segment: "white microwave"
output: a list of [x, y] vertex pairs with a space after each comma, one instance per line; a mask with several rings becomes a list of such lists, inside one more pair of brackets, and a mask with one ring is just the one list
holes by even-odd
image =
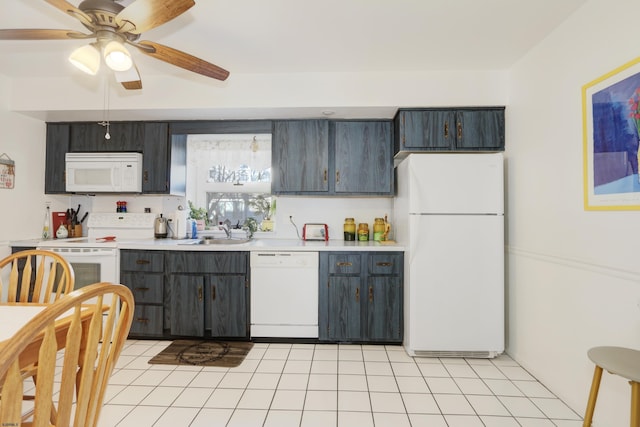
[[82, 193], [115, 192], [142, 192], [142, 154], [133, 152], [93, 152], [91, 153], [66, 153], [65, 159], [66, 191]]

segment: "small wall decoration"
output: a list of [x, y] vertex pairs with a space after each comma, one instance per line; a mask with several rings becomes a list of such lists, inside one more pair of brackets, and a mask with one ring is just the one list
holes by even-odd
[[0, 154], [0, 189], [13, 189], [15, 180], [15, 162], [5, 153]]
[[640, 176], [638, 168], [640, 153], [638, 149], [640, 138], [640, 57], [639, 57], [598, 78], [582, 87], [583, 130], [584, 210], [640, 210]]

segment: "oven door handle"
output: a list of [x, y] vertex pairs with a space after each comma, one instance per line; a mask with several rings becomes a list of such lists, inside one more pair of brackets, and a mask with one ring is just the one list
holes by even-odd
[[115, 250], [86, 251], [76, 251], [72, 252], [62, 251], [58, 251], [53, 248], [41, 248], [44, 250], [49, 250], [58, 254], [62, 256], [66, 259], [73, 258], [83, 258], [108, 257], [114, 257], [117, 255]]

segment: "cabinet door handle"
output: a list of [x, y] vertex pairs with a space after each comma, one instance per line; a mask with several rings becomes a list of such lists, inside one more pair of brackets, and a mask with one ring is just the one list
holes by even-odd
[[447, 138], [448, 138], [449, 134], [449, 129], [448, 122], [445, 122], [444, 125], [444, 137]]
[[198, 300], [201, 301], [203, 300], [203, 292], [202, 287], [199, 287], [198, 290]]
[[323, 176], [323, 181], [326, 182], [327, 182], [328, 178], [328, 173], [327, 169], [324, 169]]
[[145, 183], [148, 183], [149, 181], [149, 174], [148, 170], [145, 170], [143, 175], [143, 179]]
[[393, 265], [393, 263], [391, 262], [378, 262], [377, 261], [376, 266], [385, 267], [389, 267]]
[[336, 171], [336, 183], [339, 183], [340, 181], [340, 172], [338, 171]]
[[457, 122], [457, 138], [460, 139], [462, 138], [462, 124], [461, 122]]
[[136, 291], [140, 291], [144, 292], [149, 290], [149, 288], [147, 287], [137, 287], [133, 289]]
[[369, 302], [373, 302], [373, 289], [370, 285], [369, 289], [369, 293], [368, 291], [369, 297]]
[[149, 321], [149, 319], [147, 318], [136, 318], [136, 321], [140, 323], [148, 323]]
[[212, 300], [216, 300], [216, 288], [214, 285], [212, 288]]
[[337, 262], [336, 265], [340, 267], [348, 267], [352, 266], [352, 263], [350, 262]]
[[136, 264], [141, 265], [151, 264], [149, 260], [139, 259], [137, 261], [136, 259]]
[[355, 301], [358, 302], [359, 302], [360, 295], [360, 291], [359, 288], [356, 288], [355, 297]]

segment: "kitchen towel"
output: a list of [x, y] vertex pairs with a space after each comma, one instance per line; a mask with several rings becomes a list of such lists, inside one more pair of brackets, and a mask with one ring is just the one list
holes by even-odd
[[148, 362], [150, 364], [184, 365], [199, 366], [235, 367], [240, 365], [250, 350], [253, 346], [253, 342], [200, 340], [175, 340], [166, 348]]

